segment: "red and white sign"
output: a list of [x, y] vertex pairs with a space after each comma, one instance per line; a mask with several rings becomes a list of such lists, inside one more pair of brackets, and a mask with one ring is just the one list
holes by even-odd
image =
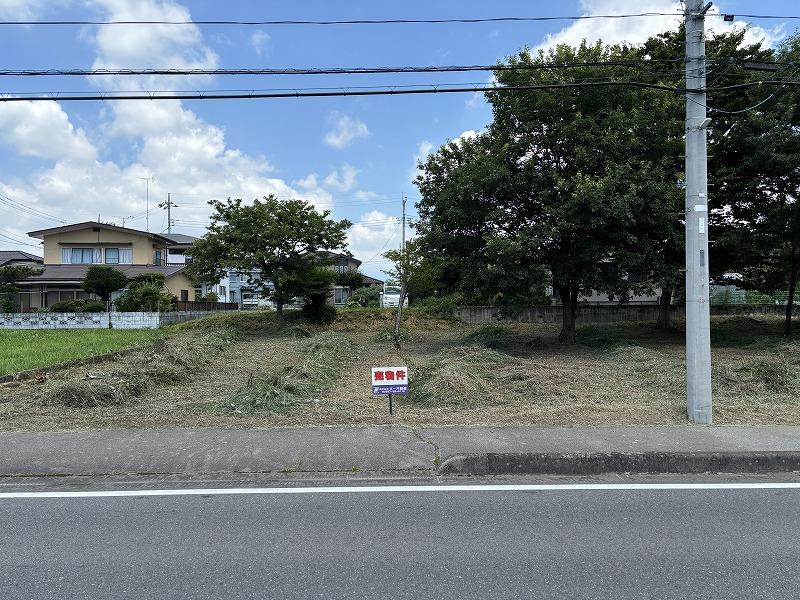
[[372, 368], [372, 385], [373, 395], [395, 394], [404, 395], [408, 393], [408, 367], [400, 366], [402, 367], [386, 367]]

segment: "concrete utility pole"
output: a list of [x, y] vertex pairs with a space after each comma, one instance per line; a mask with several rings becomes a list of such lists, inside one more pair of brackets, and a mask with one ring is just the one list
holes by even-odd
[[171, 208], [172, 204], [171, 201], [171, 193], [168, 192], [167, 206], [167, 227], [168, 233], [172, 234], [172, 229]]
[[686, 349], [687, 375], [687, 413], [690, 421], [703, 424], [712, 424], [712, 410], [710, 328], [708, 232], [707, 129], [710, 122], [706, 112], [706, 98], [705, 15], [713, 3], [702, 0], [686, 0], [686, 126], [685, 136], [686, 178], [685, 222], [686, 230]]
[[162, 209], [166, 209], [167, 213], [167, 232], [171, 234], [172, 230], [173, 221], [171, 218], [171, 207], [177, 207], [171, 200], [171, 193], [168, 192], [168, 196], [167, 201], [161, 203], [157, 206]]

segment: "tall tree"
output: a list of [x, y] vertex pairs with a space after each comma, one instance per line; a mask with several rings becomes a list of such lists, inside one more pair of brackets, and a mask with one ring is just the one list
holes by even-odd
[[[562, 46], [535, 55], [525, 50], [507, 62], [522, 68], [496, 72], [498, 84], [509, 87], [568, 85], [559, 89], [510, 90], [487, 93], [495, 117], [487, 132], [470, 142], [447, 146], [430, 158], [418, 183], [423, 198], [419, 205], [422, 236], [463, 258], [463, 263], [480, 272], [476, 278], [504, 293], [529, 284], [546, 269], [563, 307], [561, 342], [574, 343], [578, 299], [594, 290], [624, 300], [632, 293], [652, 287], [650, 282], [627, 277], [628, 272], [642, 269], [643, 246], [639, 235], [660, 219], [664, 221], [674, 217], [651, 209], [666, 189], [678, 186], [673, 173], [665, 174], [651, 146], [652, 106], [658, 91], [631, 87], [569, 86], [590, 80], [624, 80], [632, 78], [632, 68], [626, 64], [639, 62], [639, 48], [583, 44], [577, 48]], [[542, 68], [545, 63], [579, 65], [561, 69]]]
[[307, 280], [316, 288], [318, 278], [314, 276], [315, 271], [324, 261], [320, 254], [324, 250], [343, 250], [346, 245], [346, 231], [352, 224], [347, 220], [336, 221], [329, 218], [330, 211], [319, 212], [310, 204], [301, 200], [281, 201], [271, 195], [246, 206], [241, 199], [210, 202], [214, 211], [207, 234], [195, 242], [191, 250], [192, 262], [190, 270], [194, 277], [201, 281], [216, 281], [229, 269], [259, 273], [251, 283], [261, 291], [262, 296], [275, 302], [278, 318], [282, 321], [284, 305], [295, 297], [306, 295], [298, 283]]
[[[778, 86], [766, 89], [758, 86], [723, 94], [716, 99], [718, 127], [712, 141], [713, 152], [717, 157], [718, 220], [721, 233], [717, 244], [718, 256], [722, 259], [716, 270], [718, 278], [745, 288], [768, 293], [788, 291], [783, 333], [788, 336], [792, 334], [792, 314], [800, 276], [800, 140], [800, 95], [795, 88]], [[774, 57], [768, 49], [761, 51], [761, 60], [766, 62], [774, 58], [778, 64], [786, 65], [769, 77], [776, 80], [791, 79], [796, 76], [796, 65], [800, 57], [800, 38], [796, 35], [787, 40], [778, 50]], [[751, 82], [761, 75], [751, 73], [747, 77]], [[726, 83], [741, 83], [740, 78]]]
[[[728, 226], [725, 221], [732, 195], [730, 183], [742, 176], [741, 145], [728, 139], [730, 129], [741, 117], [739, 110], [747, 106], [747, 93], [740, 89], [712, 91], [709, 106], [712, 125], [709, 134], [710, 223], [712, 234], [710, 265], [717, 280], [734, 266], [721, 241]], [[669, 305], [673, 292], [683, 288], [681, 275], [684, 265], [684, 192], [669, 184], [669, 177], [663, 177], [664, 188], [650, 209], [659, 215], [638, 237], [646, 243], [651, 271], [642, 275], [652, 279], [655, 287], [662, 290], [658, 327], [669, 328]], [[685, 101], [683, 94], [660, 94], [652, 99], [652, 122], [647, 149], [650, 153], [650, 161], [682, 186], [684, 178], [683, 140]], [[748, 45], [744, 43], [746, 31], [737, 30], [729, 33], [711, 35], [706, 46], [709, 63], [709, 86], [713, 88], [750, 82], [763, 75], [746, 67], [750, 64], [758, 64], [772, 59], [772, 51], [758, 44]], [[661, 34], [646, 41], [640, 49], [640, 56], [649, 74], [662, 84], [679, 88], [684, 85], [685, 65], [680, 58], [685, 50], [685, 31], [682, 27], [677, 30]], [[669, 215], [669, 219], [661, 219], [660, 214]]]

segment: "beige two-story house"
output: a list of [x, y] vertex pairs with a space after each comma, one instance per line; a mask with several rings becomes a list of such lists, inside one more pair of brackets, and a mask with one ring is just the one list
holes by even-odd
[[166, 288], [181, 301], [193, 301], [195, 295], [193, 283], [184, 271], [186, 265], [167, 265], [167, 249], [175, 242], [158, 234], [91, 221], [29, 232], [29, 236], [43, 240], [43, 273], [17, 283], [21, 290], [20, 303], [24, 309], [45, 308], [61, 301], [89, 297], [80, 287], [90, 265], [101, 264], [109, 265], [132, 277], [144, 273], [158, 272], [164, 274]]

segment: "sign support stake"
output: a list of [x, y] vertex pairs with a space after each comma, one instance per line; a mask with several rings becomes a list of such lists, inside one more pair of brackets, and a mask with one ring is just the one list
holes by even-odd
[[388, 395], [389, 405], [389, 413], [391, 417], [393, 414], [393, 395], [391, 394]]

